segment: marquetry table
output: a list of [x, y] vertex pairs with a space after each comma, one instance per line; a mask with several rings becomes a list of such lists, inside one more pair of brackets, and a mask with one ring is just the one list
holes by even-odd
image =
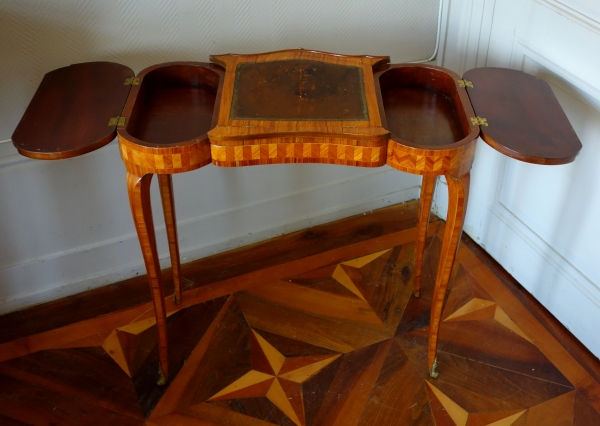
[[121, 156], [125, 165], [130, 204], [148, 275], [156, 316], [160, 357], [159, 384], [165, 384], [169, 374], [165, 301], [150, 202], [150, 182], [155, 173], [158, 177], [172, 264], [176, 303], [181, 301], [180, 264], [171, 174], [195, 170], [212, 162], [215, 166], [232, 167], [286, 163], [320, 163], [362, 167], [379, 167], [386, 164], [398, 170], [423, 176], [417, 224], [416, 259], [414, 274], [414, 294], [419, 298], [425, 242], [436, 176], [446, 176], [449, 194], [448, 213], [430, 315], [428, 362], [431, 377], [436, 377], [436, 351], [442, 308], [462, 230], [467, 204], [471, 170], [478, 136], [501, 153], [519, 160], [539, 164], [563, 164], [573, 161], [582, 146], [547, 83], [523, 72], [498, 68], [472, 69], [462, 77], [444, 68], [418, 64], [389, 64], [388, 56], [351, 56], [297, 49], [250, 55], [211, 55], [211, 63], [177, 62], [154, 65], [137, 74], [121, 64], [102, 62], [75, 64], [46, 74], [11, 139], [21, 154], [38, 159], [56, 159], [74, 157], [104, 146], [118, 135]]

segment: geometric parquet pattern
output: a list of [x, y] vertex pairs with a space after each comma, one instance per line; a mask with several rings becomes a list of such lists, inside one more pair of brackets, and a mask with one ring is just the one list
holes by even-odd
[[412, 296], [412, 273], [414, 266], [414, 234], [383, 241], [383, 235], [363, 244], [347, 258], [332, 255], [332, 250], [321, 253], [298, 265], [280, 269], [268, 280], [245, 283], [227, 294], [218, 293], [218, 284], [211, 284], [216, 297], [202, 296], [202, 302], [194, 302], [194, 288], [183, 293], [191, 305], [171, 306], [168, 320], [170, 355], [174, 371], [168, 386], [155, 386], [158, 357], [153, 317], [147, 308], [129, 308], [70, 327], [68, 341], [53, 338], [52, 330], [0, 346], [0, 425], [40, 424], [157, 425], [283, 425], [287, 426], [356, 425], [501, 426], [600, 425], [600, 385], [547, 333], [466, 246], [461, 245], [442, 317], [438, 363], [439, 379], [430, 378], [427, 371], [427, 338], [432, 287], [443, 226], [438, 224], [430, 241], [423, 274], [422, 298]]

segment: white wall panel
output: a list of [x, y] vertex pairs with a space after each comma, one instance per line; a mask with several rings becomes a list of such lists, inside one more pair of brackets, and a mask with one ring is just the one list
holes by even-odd
[[[597, 239], [600, 234], [600, 222], [596, 219], [600, 206], [600, 90], [597, 77], [600, 66], [600, 29], [598, 1], [589, 0], [485, 0], [493, 17], [491, 26], [477, 25], [477, 20], [466, 20], [472, 24], [448, 32], [454, 36], [446, 40], [446, 46], [461, 46], [455, 41], [459, 34], [463, 39], [490, 42], [484, 43], [466, 42], [477, 46], [475, 51], [454, 49], [455, 56], [451, 60], [446, 52], [444, 57], [459, 72], [478, 66], [500, 66], [524, 71], [548, 81], [583, 145], [581, 152], [572, 164], [557, 166], [543, 166], [524, 163], [504, 157], [480, 140], [472, 173], [469, 207], [464, 229], [560, 321], [596, 355], [600, 355], [600, 340], [597, 330], [600, 319], [600, 267], [598, 263]], [[435, 201], [435, 211], [444, 217], [447, 203], [446, 186], [441, 183]], [[474, 2], [452, 2], [451, 7], [458, 16], [473, 16]]]
[[[149, 65], [176, 60], [208, 61], [209, 54], [249, 53], [299, 47], [350, 54], [390, 55], [395, 63], [428, 59], [436, 48], [439, 0], [390, 0], [280, 1], [258, 0], [184, 1], [4, 0], [0, 5], [0, 229], [0, 313], [82, 291], [145, 272], [128, 205], [123, 168], [115, 142], [91, 154], [69, 160], [39, 161], [20, 158], [9, 139], [45, 72], [74, 63], [99, 60], [123, 63], [138, 72]], [[248, 244], [295, 230], [418, 197], [420, 178], [383, 168], [366, 170], [339, 166], [309, 165], [286, 165], [223, 170], [212, 166], [174, 178], [182, 256], [186, 261]], [[164, 266], [168, 255], [161, 212], [157, 201], [154, 215], [159, 231], [159, 254]], [[153, 199], [158, 201], [158, 194], [154, 186]]]

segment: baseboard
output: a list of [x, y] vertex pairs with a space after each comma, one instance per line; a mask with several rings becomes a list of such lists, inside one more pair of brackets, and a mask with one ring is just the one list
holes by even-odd
[[[596, 285], [519, 220], [499, 203], [491, 208], [490, 222], [485, 240], [481, 246], [497, 261], [596, 356], [600, 356], [600, 341], [597, 337], [596, 325], [600, 323], [600, 290]], [[519, 256], [510, 256], [511, 252], [519, 252]]]
[[[317, 225], [418, 198], [419, 186], [413, 180], [410, 187], [387, 193], [369, 195], [368, 189], [397, 176], [399, 172], [387, 168], [377, 169], [370, 173], [339, 182], [334, 182], [294, 193], [240, 206], [236, 208], [199, 217], [194, 217], [178, 223], [181, 258], [184, 263]], [[0, 301], [0, 315], [5, 313], [68, 296], [123, 280], [138, 275], [146, 274], [136, 234], [132, 233], [115, 238], [57, 253], [47, 257], [0, 269], [0, 282], [7, 283], [2, 289], [2, 293], [13, 296]], [[275, 215], [282, 219], [275, 223], [257, 221], [252, 233], [238, 232], [231, 225], [250, 217], [261, 218], [261, 212], [272, 212], [285, 206], [298, 206], [306, 203], [307, 191], [312, 199], [328, 199], [338, 197], [347, 202], [339, 203], [317, 211], [310, 211], [309, 206], [296, 208], [295, 215]], [[162, 268], [170, 266], [164, 226], [156, 226], [159, 255]], [[46, 283], [42, 290], [27, 292], [28, 283], [38, 283], [29, 288], [40, 288], [40, 282]], [[97, 271], [98, 265], [118, 265], [114, 268]], [[360, 198], [357, 194], [368, 195]], [[88, 271], [96, 271], [92, 276]]]
[[[482, 236], [480, 230], [465, 223], [464, 232], [480, 245], [528, 291], [566, 327], [594, 354], [600, 358], [600, 340], [596, 336], [595, 324], [600, 324], [600, 288], [500, 203], [496, 202], [490, 209], [489, 221]], [[445, 220], [447, 203], [447, 185], [443, 179], [438, 179], [432, 212]]]

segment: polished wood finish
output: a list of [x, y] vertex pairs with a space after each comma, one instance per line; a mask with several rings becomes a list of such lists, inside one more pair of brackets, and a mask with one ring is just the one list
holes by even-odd
[[223, 70], [218, 65], [189, 62], [175, 62], [148, 67], [139, 74], [140, 82], [133, 90], [124, 108], [125, 124], [118, 129], [121, 156], [126, 167], [130, 202], [147, 271], [154, 305], [159, 346], [159, 384], [165, 384], [169, 377], [169, 358], [164, 293], [154, 233], [149, 191], [149, 183], [153, 174], [160, 174], [159, 182], [169, 244], [174, 286], [174, 302], [179, 303], [182, 297], [180, 274], [180, 264], [171, 174], [194, 170], [210, 163], [211, 159], [207, 133], [217, 120], [215, 112], [218, 108], [223, 79]]
[[[426, 66], [384, 66], [390, 59], [386, 57], [348, 56], [297, 49], [253, 55], [228, 55], [214, 56], [210, 59], [225, 67], [225, 76], [221, 78], [206, 67], [172, 64], [153, 67], [142, 72], [140, 88], [133, 92], [124, 111], [130, 117], [127, 125], [119, 130], [121, 155], [129, 172], [140, 177], [147, 173], [174, 173], [200, 167], [206, 157], [205, 140], [194, 141], [190, 146], [203, 148], [202, 162], [192, 164], [190, 155], [186, 164], [167, 161], [170, 170], [157, 168], [165, 165], [165, 154], [181, 157], [179, 144], [170, 147], [166, 134], [155, 130], [161, 143], [136, 143], [135, 136], [149, 138], [146, 129], [161, 129], [168, 125], [182, 125], [177, 119], [170, 123], [162, 111], [179, 98], [170, 94], [174, 87], [178, 90], [187, 84], [191, 70], [212, 83], [211, 90], [217, 90], [220, 102], [215, 108], [211, 124], [217, 126], [208, 132], [213, 164], [226, 167], [281, 163], [323, 163], [370, 167], [377, 167], [386, 163], [400, 170], [427, 175], [445, 174], [460, 177], [469, 172], [474, 157], [477, 128], [466, 118], [473, 114], [465, 91], [459, 87], [457, 75], [441, 68]], [[388, 141], [390, 134], [385, 128], [388, 120], [406, 138], [430, 131], [418, 139], [421, 145], [395, 137]], [[159, 339], [166, 348], [165, 311], [157, 309]], [[419, 262], [424, 248], [426, 231], [419, 233]], [[430, 103], [432, 99], [439, 99], [428, 112], [419, 112], [423, 102]], [[142, 248], [156, 244], [145, 235], [139, 235]], [[211, 102], [206, 102], [201, 109], [207, 125]], [[438, 285], [445, 289], [450, 273], [442, 276]], [[164, 108], [161, 101], [141, 101], [152, 96], [166, 100]], [[155, 249], [146, 253], [149, 262], [156, 253]], [[187, 98], [184, 94], [181, 101], [184, 109]], [[401, 121], [409, 113], [412, 119]], [[172, 248], [176, 248], [176, 239], [172, 239]], [[139, 152], [158, 150], [144, 155]], [[176, 233], [174, 220], [171, 230]], [[154, 128], [155, 116], [159, 124]], [[178, 112], [179, 104], [172, 108]], [[166, 354], [161, 361], [167, 362]]]
[[210, 163], [211, 159], [207, 133], [216, 123], [216, 114], [219, 104], [223, 73], [222, 68], [213, 64], [190, 62], [175, 62], [157, 65], [147, 68], [138, 75], [140, 82], [138, 86], [134, 86], [123, 110], [123, 115], [126, 119], [125, 124], [118, 129], [121, 156], [128, 171], [138, 176], [142, 176], [148, 173], [171, 174], [194, 170]]
[[[278, 127], [277, 133], [289, 131], [297, 135], [303, 127], [318, 127], [325, 134], [336, 135], [337, 127], [350, 126], [374, 130], [373, 135], [387, 133], [380, 126], [380, 121], [373, 83], [373, 67], [390, 62], [388, 56], [350, 56], [300, 49], [293, 49], [267, 53], [246, 55], [211, 55], [210, 60], [226, 68], [226, 74], [219, 114], [218, 127], [260, 126], [255, 132], [251, 132], [250, 136], [260, 133], [269, 134], [270, 126]], [[333, 85], [333, 81], [329, 82], [334, 75], [327, 75], [333, 68], [348, 67], [358, 68], [359, 75], [354, 77], [362, 81], [362, 90], [367, 109], [367, 119], [355, 120], [346, 120], [347, 117], [327, 117], [328, 126], [320, 117], [308, 120], [301, 116], [294, 120], [294, 116], [299, 111], [291, 112], [290, 117], [276, 116], [271, 119], [252, 119], [238, 120], [230, 113], [236, 91], [237, 68], [239, 64], [262, 64], [281, 61], [304, 61], [308, 66], [298, 66], [296, 70], [298, 74], [286, 80], [294, 93], [294, 98], [301, 102], [300, 98], [317, 95], [330, 101], [341, 102], [346, 95], [338, 92], [332, 86], [326, 91], [326, 84]], [[327, 80], [316, 87], [307, 86], [308, 79], [314, 79], [313, 84], [320, 77], [308, 75], [314, 72], [312, 62], [320, 63], [325, 73], [321, 78]], [[211, 134], [211, 140], [216, 142], [234, 139], [235, 129], [222, 129]], [[343, 137], [352, 133], [343, 131], [336, 136]], [[248, 131], [242, 139], [248, 138]], [[255, 83], [262, 84], [258, 78]], [[326, 127], [333, 127], [332, 132]], [[337, 80], [336, 85], [341, 84]], [[259, 112], [261, 107], [257, 107]]]
[[91, 62], [72, 65], [52, 71], [46, 74], [15, 131], [12, 136], [12, 140], [19, 153], [30, 158], [43, 159], [58, 159], [74, 157], [97, 149], [111, 142], [116, 135], [116, 122], [113, 126], [108, 125], [111, 118], [120, 116], [131, 86], [123, 84], [127, 78], [133, 77], [133, 71], [126, 66], [109, 62]]
[[[343, 219], [333, 223], [316, 226], [303, 230], [182, 265], [182, 276], [189, 299], [193, 293], [210, 288], [209, 297], [225, 282], [247, 281], [251, 286], [268, 277], [275, 279], [284, 277], [291, 265], [326, 252], [341, 260], [351, 244], [357, 248], [356, 255], [369, 254], [363, 250], [381, 250], [392, 247], [399, 241], [410, 241], [415, 239], [411, 229], [415, 227], [418, 207], [416, 200], [405, 203]], [[146, 316], [152, 317], [151, 295], [148, 291], [148, 281], [146, 275], [135, 277], [114, 285], [104, 287], [0, 316], [0, 345], [10, 341], [16, 341], [38, 334], [61, 328], [69, 324], [103, 319], [109, 313], [117, 311], [124, 312], [131, 308], [136, 310], [128, 318], [136, 318], [146, 312]], [[171, 269], [164, 269], [162, 275], [166, 296], [173, 290]], [[432, 214], [429, 235], [434, 235], [440, 222]], [[33, 351], [39, 350], [32, 341], [22, 341], [21, 347], [27, 347]], [[6, 346], [0, 346], [0, 359], [8, 359], [4, 355]], [[60, 337], [54, 335], [47, 340], [56, 342]], [[91, 329], [95, 326], [88, 322], [85, 327]], [[343, 254], [334, 254], [344, 246]], [[79, 330], [73, 330], [74, 334], [80, 334]], [[383, 245], [375, 247], [380, 241]]]
[[463, 89], [459, 88], [457, 75], [439, 67], [429, 66], [403, 64], [405, 65], [391, 65], [385, 68], [376, 75], [378, 79], [385, 118], [386, 126], [394, 136], [402, 140], [418, 145], [432, 147], [448, 145], [458, 142], [469, 136], [473, 129], [469, 121], [470, 106]]
[[[167, 386], [155, 386], [158, 347], [151, 306], [144, 306], [144, 313], [125, 317], [122, 310], [104, 314], [105, 332], [86, 321], [76, 328], [79, 314], [59, 334], [70, 341], [57, 348], [55, 339], [48, 339], [44, 349], [0, 362], [0, 423], [5, 424], [114, 424], [311, 425], [504, 425], [593, 426], [600, 422], [598, 361], [584, 365], [576, 361], [590, 355], [565, 331], [560, 341], [542, 324], [556, 322], [534, 299], [523, 305], [514, 283], [493, 272], [501, 267], [480, 249], [472, 250], [470, 241], [459, 248], [441, 319], [438, 357], [440, 377], [434, 381], [427, 375], [427, 339], [429, 331], [429, 306], [434, 292], [436, 271], [443, 243], [444, 224], [436, 220], [439, 230], [431, 235], [422, 271], [422, 298], [412, 296], [417, 207], [415, 202], [358, 216], [291, 237], [280, 237], [255, 249], [259, 271], [281, 266], [281, 256], [269, 263], [262, 253], [287, 252], [290, 268], [284, 263], [280, 275], [264, 275], [233, 295], [218, 296], [219, 280], [205, 286], [208, 299], [168, 312], [172, 375], [181, 370]], [[198, 264], [228, 264], [233, 252]], [[395, 215], [401, 221], [384, 232], [377, 225], [386, 224]], [[328, 249], [315, 254], [314, 240], [322, 238]], [[55, 315], [64, 315], [64, 305], [54, 304]], [[386, 248], [374, 243], [390, 237], [391, 245]], [[31, 347], [39, 347], [40, 334], [31, 338]], [[306, 239], [297, 253], [288, 248]], [[363, 240], [354, 244], [349, 230]], [[412, 236], [399, 242], [402, 231]], [[253, 265], [251, 249], [245, 262]], [[237, 270], [240, 281], [246, 273]], [[100, 336], [93, 341], [84, 336]]]
[[572, 162], [580, 151], [582, 146], [569, 121], [553, 93], [548, 83], [538, 78], [520, 71], [500, 68], [480, 68], [467, 71], [463, 77], [472, 82], [474, 87], [467, 90], [474, 108], [478, 116], [487, 118], [488, 126], [481, 126], [481, 136], [490, 146], [507, 156], [530, 163], [552, 165]]
[[174, 295], [175, 303], [181, 302], [181, 270], [176, 219], [173, 187], [172, 176], [167, 174], [159, 174], [158, 178], [161, 197], [169, 247], [170, 259], [171, 259], [172, 277], [174, 284]]
[[139, 74], [140, 82], [136, 92], [131, 93], [133, 102], [128, 102], [124, 112], [128, 118], [125, 129], [128, 134], [148, 146], [178, 145], [194, 139], [199, 139], [213, 127], [213, 114], [222, 71], [216, 65], [201, 63], [167, 63], [145, 69]]
[[142, 176], [146, 174], [175, 174], [197, 169], [211, 163], [210, 144], [206, 141], [200, 141], [191, 145], [183, 146], [160, 148], [154, 148], [138, 145], [137, 143], [131, 142], [124, 137], [119, 136], [119, 145], [121, 158], [126, 168], [129, 172], [138, 176]]
[[[597, 382], [583, 366], [570, 354], [568, 350], [559, 343], [545, 327], [535, 320], [534, 316], [519, 303], [513, 303], [518, 300], [503, 286], [498, 286], [499, 280], [495, 278], [489, 269], [477, 267], [473, 269], [473, 276], [485, 285], [486, 289], [498, 302], [509, 316], [515, 319], [515, 323], [529, 336], [535, 336], [533, 339], [550, 362], [554, 364], [570, 383], [577, 387], [591, 406], [600, 411], [600, 390], [597, 386]], [[467, 267], [479, 266], [474, 255], [461, 248], [458, 257], [460, 262]]]
[[382, 127], [373, 79], [373, 68], [389, 61], [389, 57], [348, 56], [298, 49], [251, 55], [211, 55], [211, 60], [224, 66], [226, 70], [217, 126], [208, 133], [213, 147], [213, 164], [226, 167], [291, 162], [314, 162], [372, 167], [382, 165], [389, 132]]
[[493, 274], [513, 295], [535, 318], [552, 336], [552, 338], [562, 343], [579, 364], [583, 366], [594, 378], [598, 382], [600, 382], [600, 365], [597, 357], [590, 353], [584, 345], [572, 335], [568, 329], [562, 324], [534, 298], [535, 297], [523, 287], [486, 252], [467, 235], [463, 233], [463, 241], [465, 245]]
[[[182, 296], [177, 235], [171, 174], [193, 170], [210, 163], [226, 167], [296, 162], [340, 164], [363, 167], [376, 167], [387, 164], [399, 170], [424, 175], [417, 238], [415, 295], [420, 295], [422, 263], [435, 176], [446, 175], [450, 196], [448, 216], [431, 314], [428, 361], [431, 374], [435, 376], [434, 365], [441, 314], [465, 214], [470, 170], [474, 158], [475, 142], [479, 129], [473, 121], [475, 115], [458, 75], [442, 68], [419, 64], [387, 65], [389, 57], [350, 56], [297, 49], [253, 55], [221, 55], [210, 57], [215, 64], [179, 62], [156, 65], [141, 72], [122, 113], [124, 122], [118, 129], [120, 152], [127, 170], [130, 202], [148, 273], [154, 304], [162, 371], [168, 374], [167, 311], [157, 255], [148, 188], [152, 174], [158, 174], [168, 235], [176, 304]], [[474, 70], [467, 74], [477, 82], [471, 93], [475, 100], [483, 89], [478, 105], [491, 93], [497, 95], [500, 103], [511, 103], [525, 92], [528, 100], [521, 106], [534, 124], [530, 130], [521, 119], [516, 127], [527, 127], [527, 141], [520, 152], [489, 137], [488, 143], [501, 151], [523, 160], [545, 164], [558, 164], [571, 161], [581, 146], [547, 85], [528, 83], [532, 77], [505, 70], [490, 69], [485, 71]], [[335, 272], [350, 292], [366, 300], [360, 285], [355, 287], [345, 265]], [[56, 78], [41, 86], [46, 92], [60, 91], [65, 78]], [[501, 123], [512, 116], [496, 105], [488, 111]], [[547, 112], [537, 113], [533, 101], [546, 101], [551, 99]], [[33, 117], [47, 106], [38, 99], [32, 105]], [[504, 85], [513, 84], [500, 95], [492, 86], [500, 80]], [[84, 152], [76, 150], [47, 158], [62, 158]], [[84, 83], [90, 85], [90, 76], [80, 71]], [[558, 140], [547, 143], [550, 133], [559, 135]], [[239, 291], [245, 284], [228, 283]], [[31, 124], [26, 121], [23, 130], [31, 131]], [[88, 70], [89, 63], [76, 67]], [[500, 127], [492, 126], [492, 135]]]
[[151, 174], [139, 177], [127, 172], [127, 185], [131, 209], [134, 222], [139, 239], [146, 268], [153, 301], [157, 327], [160, 363], [159, 368], [159, 381], [163, 384], [168, 378], [169, 367], [168, 362], [166, 319], [167, 315], [165, 306], [164, 293], [157, 250], [150, 198], [150, 192]]
[[429, 175], [438, 176], [448, 174], [459, 176], [469, 172], [474, 159], [476, 146], [476, 139], [465, 145], [456, 148], [448, 149], [424, 149], [407, 146], [390, 139], [388, 146], [388, 151], [386, 164], [398, 170], [414, 174]]
[[468, 195], [469, 175], [475, 152], [475, 145], [479, 130], [469, 119], [474, 116], [466, 91], [458, 84], [459, 76], [453, 72], [434, 66], [414, 64], [384, 66], [375, 74], [376, 86], [382, 113], [382, 122], [392, 133], [388, 146], [387, 164], [401, 171], [423, 175], [417, 230], [415, 278], [414, 294], [419, 298], [421, 287], [421, 272], [427, 227], [436, 176], [445, 175], [448, 181], [449, 199], [446, 233], [444, 238], [431, 310], [431, 324], [429, 341], [428, 368], [432, 377], [437, 377], [434, 364], [436, 359], [440, 317], [446, 291], [450, 278], [458, 243], [460, 239]]
[[414, 284], [414, 293], [416, 297], [420, 297], [421, 282], [421, 278], [428, 226], [429, 224], [431, 209], [436, 182], [436, 177], [429, 175], [423, 175], [420, 194], [417, 221], [417, 233], [415, 259]]
[[437, 354], [437, 344], [442, 310], [456, 254], [462, 233], [463, 224], [466, 213], [470, 182], [470, 173], [459, 177], [446, 175], [449, 194], [447, 220], [436, 278], [430, 317], [430, 325], [428, 345], [428, 368], [432, 377], [437, 377], [434, 365]]
[[474, 114], [465, 89], [458, 85], [459, 76], [451, 71], [429, 65], [409, 64], [382, 66], [375, 74], [375, 84], [384, 126], [393, 132], [389, 140], [386, 164], [405, 172], [424, 175], [441, 175], [448, 174], [459, 176], [469, 172], [474, 158], [476, 140], [480, 129], [469, 120]]
[[[469, 172], [473, 160], [478, 129], [467, 118], [473, 114], [465, 91], [458, 86], [458, 75], [438, 67], [402, 65], [387, 66], [388, 57], [348, 56], [297, 49], [253, 55], [223, 55], [210, 58], [226, 68], [224, 78], [214, 77], [213, 85], [222, 83], [215, 127], [208, 132], [213, 164], [228, 167], [295, 162], [340, 164], [375, 168], [386, 163], [400, 170], [431, 176], [446, 174], [460, 178]], [[134, 155], [139, 148], [132, 138], [144, 121], [151, 121], [160, 102], [141, 102], [139, 93], [133, 92], [124, 111], [131, 116], [126, 128], [119, 130], [122, 157], [129, 172], [142, 177], [144, 173], [173, 173], [181, 169], [156, 170], [156, 155]], [[142, 73], [141, 88], [151, 94], [154, 86], [173, 88], [168, 79], [174, 79], [177, 87], [189, 80], [188, 74], [180, 77], [182, 66], [171, 64], [152, 68]], [[165, 310], [155, 313], [163, 318], [158, 322], [159, 340], [166, 349]], [[389, 140], [388, 122], [397, 130], [421, 143], [406, 141], [395, 135]], [[420, 229], [418, 236], [419, 262], [422, 258], [427, 230]], [[455, 246], [445, 243], [445, 258], [454, 259]], [[442, 274], [437, 286], [444, 290], [448, 284], [450, 274]], [[180, 147], [168, 148], [163, 143], [157, 150], [179, 153]], [[152, 80], [148, 77], [158, 72], [164, 73], [168, 83], [162, 83], [159, 76]], [[155, 244], [140, 234], [142, 247]], [[416, 137], [433, 126], [434, 130], [429, 136]], [[140, 149], [157, 149], [146, 141]], [[430, 109], [419, 112], [423, 103], [429, 103]], [[141, 111], [150, 110], [145, 120], [135, 106]], [[144, 128], [154, 128], [152, 124], [143, 124]], [[206, 68], [196, 67], [203, 73], [207, 73]], [[167, 362], [166, 354], [160, 362]], [[408, 113], [411, 119], [403, 120]], [[420, 224], [426, 226], [426, 218]]]
[[[385, 143], [373, 146], [347, 145], [344, 140], [334, 139], [278, 138], [274, 140], [269, 139], [263, 141], [275, 143], [263, 143], [240, 146], [227, 146], [211, 145], [212, 164], [222, 167], [235, 167], [255, 165], [290, 163], [316, 163], [333, 164], [363, 167], [379, 167], [385, 165], [387, 147]], [[317, 143], [306, 142], [314, 139]], [[252, 142], [259, 142], [257, 139]]]

